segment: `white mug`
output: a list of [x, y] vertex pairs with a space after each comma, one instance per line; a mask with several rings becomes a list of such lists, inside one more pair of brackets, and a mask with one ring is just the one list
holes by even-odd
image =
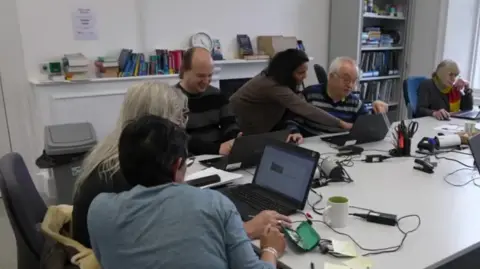
[[476, 127], [474, 126], [476, 126], [476, 122], [468, 121], [466, 121], [464, 126], [464, 130], [466, 134], [471, 135], [475, 132]]
[[343, 228], [347, 226], [347, 222], [349, 214], [348, 210], [349, 208], [348, 198], [340, 196], [335, 196], [329, 198], [327, 202], [327, 206], [325, 208], [323, 212], [323, 218], [324, 222], [331, 226], [333, 228]]

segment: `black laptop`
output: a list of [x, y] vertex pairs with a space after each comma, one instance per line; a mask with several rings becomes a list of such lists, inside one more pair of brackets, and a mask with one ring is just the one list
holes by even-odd
[[358, 117], [349, 133], [325, 137], [320, 138], [324, 141], [334, 144], [338, 146], [342, 146], [367, 143], [379, 141], [384, 139], [389, 131], [390, 125], [390, 120], [388, 114], [372, 114], [370, 115], [362, 115]]
[[320, 154], [317, 152], [286, 143], [273, 142], [270, 144], [266, 145], [259, 164], [257, 167], [251, 184], [242, 185], [229, 188], [222, 191], [236, 206], [243, 220], [248, 220], [263, 210], [274, 210], [285, 215], [290, 215], [294, 213], [298, 210], [303, 210], [305, 206], [311, 185], [317, 166]]
[[474, 159], [474, 164], [480, 172], [480, 135], [477, 134], [469, 139], [468, 143], [469, 143], [470, 150]]
[[277, 141], [286, 142], [287, 138], [290, 133], [289, 129], [280, 131], [255, 135], [242, 136], [236, 139], [228, 156], [218, 157], [210, 159], [199, 161], [200, 164], [209, 167], [214, 167], [221, 170], [230, 171], [249, 168], [255, 166], [259, 163], [261, 157], [266, 144], [272, 141]]
[[449, 115], [453, 118], [465, 119], [470, 120], [480, 120], [480, 110], [470, 110], [468, 111], [463, 111], [452, 113]]

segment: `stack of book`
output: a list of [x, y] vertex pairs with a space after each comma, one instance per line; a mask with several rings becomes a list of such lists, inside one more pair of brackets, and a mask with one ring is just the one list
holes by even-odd
[[361, 43], [362, 41], [362, 46], [371, 46], [375, 47], [379, 46], [381, 35], [381, 31], [379, 27], [365, 27], [362, 33]]
[[395, 75], [399, 74], [399, 70], [398, 66], [399, 60], [399, 51], [381, 51], [379, 52], [362, 52], [361, 56], [360, 67], [362, 71], [362, 78], [370, 77], [385, 76], [391, 75]]
[[84, 80], [88, 79], [88, 75], [89, 65], [90, 61], [81, 53], [76, 53], [72, 54], [65, 54], [62, 60], [63, 64], [63, 68], [65, 75], [65, 79], [70, 80]]
[[157, 49], [154, 55], [149, 56], [148, 60], [143, 53], [135, 53], [131, 50], [127, 49], [123, 49], [120, 54], [118, 61], [119, 65], [119, 77], [139, 76], [167, 74], [178, 74], [181, 66], [184, 50], [171, 50]]
[[95, 62], [97, 77], [105, 78], [118, 77], [119, 69], [118, 59], [115, 57], [99, 57], [97, 61]]
[[387, 33], [391, 32], [393, 31], [386, 31], [382, 33], [382, 31], [381, 27], [365, 27], [362, 33], [361, 38], [362, 47], [380, 47], [378, 46], [386, 47], [391, 46], [394, 42], [394, 40], [390, 34]]

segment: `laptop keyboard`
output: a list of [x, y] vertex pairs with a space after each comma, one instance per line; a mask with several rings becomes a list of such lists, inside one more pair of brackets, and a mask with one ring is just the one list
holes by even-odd
[[290, 215], [296, 211], [290, 207], [286, 206], [264, 196], [260, 193], [256, 191], [252, 188], [245, 188], [239, 187], [234, 189], [227, 191], [228, 192], [253, 208], [259, 211], [268, 210], [272, 210], [276, 211], [281, 214]]

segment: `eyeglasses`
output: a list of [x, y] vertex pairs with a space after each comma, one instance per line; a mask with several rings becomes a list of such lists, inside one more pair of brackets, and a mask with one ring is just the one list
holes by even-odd
[[357, 84], [358, 80], [358, 78], [353, 79], [350, 77], [346, 75], [339, 76], [341, 75], [336, 74], [337, 77], [341, 79], [343, 83], [347, 85], [352, 85], [353, 83], [353, 85]]
[[459, 73], [449, 72], [448, 75], [450, 78], [457, 78], [459, 75]]

